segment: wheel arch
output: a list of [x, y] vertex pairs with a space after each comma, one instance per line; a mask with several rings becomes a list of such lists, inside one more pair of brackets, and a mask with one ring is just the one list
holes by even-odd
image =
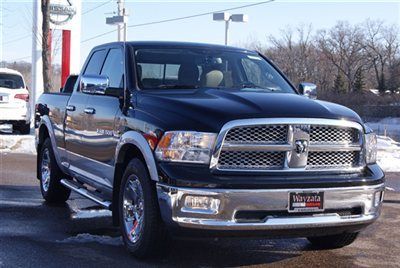
[[128, 131], [122, 135], [116, 149], [115, 162], [115, 168], [113, 184], [112, 208], [113, 220], [114, 225], [119, 225], [118, 208], [118, 200], [121, 180], [126, 167], [128, 165], [129, 161], [135, 158], [139, 158], [143, 162], [147, 169], [149, 176], [152, 181], [158, 181], [158, 174], [153, 152], [148, 144], [146, 140], [139, 132], [133, 131]]
[[37, 146], [36, 144], [37, 150], [37, 177], [38, 179], [39, 161], [40, 153], [42, 145], [47, 138], [50, 138], [54, 155], [58, 166], [62, 169], [61, 161], [60, 156], [57, 150], [54, 132], [51, 121], [49, 117], [45, 115], [41, 117], [41, 120], [39, 124], [36, 140]]

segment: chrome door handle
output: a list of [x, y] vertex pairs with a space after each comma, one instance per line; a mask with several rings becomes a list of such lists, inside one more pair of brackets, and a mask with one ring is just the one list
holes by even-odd
[[86, 114], [95, 114], [95, 109], [93, 108], [85, 108], [84, 111]]
[[76, 107], [72, 105], [67, 105], [66, 108], [67, 111], [75, 111]]

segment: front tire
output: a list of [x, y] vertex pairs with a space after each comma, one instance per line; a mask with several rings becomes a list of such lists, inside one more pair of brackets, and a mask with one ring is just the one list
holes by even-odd
[[44, 199], [49, 203], [62, 203], [68, 200], [71, 191], [65, 187], [61, 184], [60, 180], [64, 178], [65, 176], [58, 166], [55, 158], [51, 143], [51, 141], [48, 137], [44, 142], [41, 148], [39, 158], [39, 176], [41, 192]]
[[307, 238], [312, 245], [318, 249], [328, 249], [341, 248], [349, 245], [355, 241], [359, 233], [343, 233], [341, 234], [325, 236], [309, 237]]
[[128, 164], [122, 178], [119, 194], [119, 216], [121, 232], [126, 249], [134, 256], [139, 258], [143, 258], [159, 254], [161, 247], [167, 239], [165, 229], [161, 219], [156, 192], [155, 184], [150, 178], [146, 168], [142, 161], [138, 159], [133, 159]]

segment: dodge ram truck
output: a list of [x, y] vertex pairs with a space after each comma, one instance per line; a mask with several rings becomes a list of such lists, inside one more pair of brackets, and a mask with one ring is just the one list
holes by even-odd
[[261, 54], [250, 50], [225, 46], [177, 42], [118, 42], [97, 46], [91, 51], [71, 92], [42, 95], [36, 105], [37, 176], [40, 182], [42, 196], [48, 202], [66, 202], [72, 190], [112, 211], [113, 223], [120, 227], [122, 238], [128, 251], [138, 257], [145, 257], [166, 249], [160, 245], [177, 235], [193, 236], [306, 237], [316, 248], [334, 248], [346, 246], [353, 242], [361, 230], [379, 218], [384, 192], [384, 173], [376, 163], [377, 140], [375, 135], [355, 112], [337, 104], [316, 100], [317, 87], [310, 83], [301, 83], [297, 89], [275, 65]]

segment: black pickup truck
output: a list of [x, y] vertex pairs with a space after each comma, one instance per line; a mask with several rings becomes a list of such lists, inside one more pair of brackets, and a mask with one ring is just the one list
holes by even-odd
[[77, 79], [72, 93], [42, 94], [36, 106], [37, 176], [40, 181], [42, 195], [47, 202], [66, 202], [72, 190], [111, 210], [114, 223], [120, 226], [123, 240], [129, 252], [141, 258], [162, 249], [161, 245], [175, 235], [247, 236], [264, 237], [278, 236], [305, 237], [316, 247], [331, 248], [346, 246], [354, 241], [360, 231], [379, 217], [384, 191], [384, 174], [376, 162], [376, 137], [355, 112], [340, 105], [316, 100], [316, 85], [302, 82], [297, 90], [273, 63], [257, 52], [238, 48], [214, 45], [170, 42], [128, 42], [104, 44], [93, 49]]

